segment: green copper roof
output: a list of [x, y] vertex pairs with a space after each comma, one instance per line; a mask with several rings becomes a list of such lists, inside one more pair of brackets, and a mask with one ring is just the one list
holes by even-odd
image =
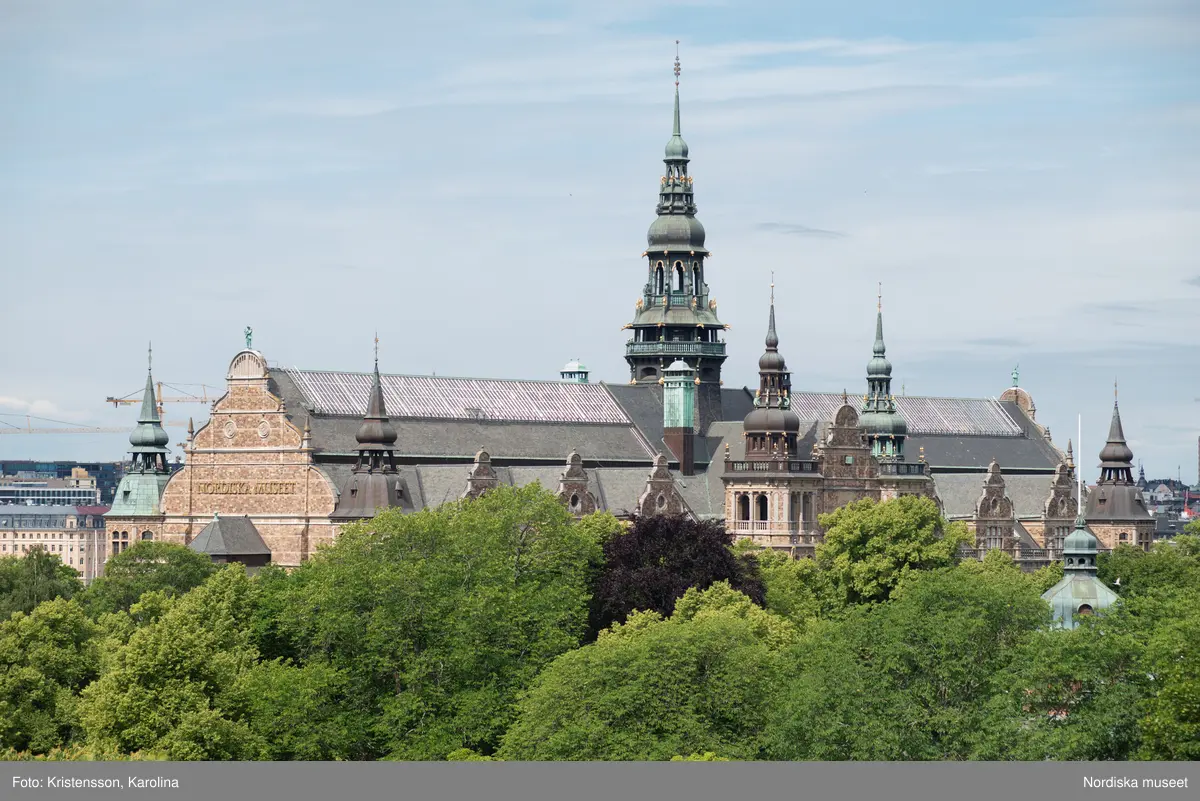
[[123, 477], [116, 491], [110, 511], [104, 517], [132, 517], [157, 516], [162, 514], [160, 501], [163, 492], [170, 478], [170, 474], [159, 472], [130, 472]]
[[157, 407], [152, 376], [148, 356], [148, 369], [142, 406], [137, 426], [130, 435], [131, 453], [165, 454], [169, 438], [162, 426]]
[[884, 341], [881, 302], [880, 294], [872, 356], [867, 365], [868, 390], [860, 411], [859, 425], [866, 432], [875, 456], [902, 457], [904, 440], [907, 434], [907, 423], [897, 409], [891, 394], [891, 379], [892, 367], [886, 356], [886, 346]]
[[1109, 607], [1116, 603], [1119, 597], [1096, 577], [1097, 538], [1086, 528], [1085, 519], [1081, 515], [1076, 518], [1075, 530], [1065, 539], [1063, 548], [1064, 568], [1064, 578], [1042, 596], [1052, 607], [1056, 626], [1069, 629], [1076, 627], [1081, 612], [1089, 614]]

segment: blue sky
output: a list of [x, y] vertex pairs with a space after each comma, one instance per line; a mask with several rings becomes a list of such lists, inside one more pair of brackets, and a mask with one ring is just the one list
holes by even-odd
[[[876, 281], [882, 281], [888, 346], [897, 381], [909, 394], [995, 396], [1005, 389], [1014, 363], [1061, 447], [1083, 414], [1086, 478], [1108, 426], [1114, 378], [1119, 379], [1126, 436], [1150, 475], [1196, 480], [1200, 427], [1200, 89], [1200, 10], [1189, 0], [1095, 0], [1091, 2], [756, 2], [664, 0], [585, 2], [207, 2], [8, 0], [0, 19], [0, 259], [7, 343], [0, 355], [0, 411], [103, 426], [131, 425], [136, 411], [103, 406], [103, 399], [141, 386], [146, 340], [154, 339], [156, 378], [217, 387], [248, 323], [268, 360], [287, 366], [368, 370], [377, 327], [384, 371], [553, 379], [568, 358], [581, 357], [599, 380], [626, 381], [622, 331], [644, 279], [643, 252], [670, 124], [674, 39], [681, 39], [683, 119], [700, 212], [714, 256], [707, 276], [722, 318], [730, 324], [726, 386], [754, 384], [771, 270], [775, 270], [781, 346], [800, 389], [861, 391], [873, 332]], [[0, 436], [0, 457], [117, 459], [124, 453], [124, 436]], [[204, 414], [202, 406], [169, 406], [175, 421]]]

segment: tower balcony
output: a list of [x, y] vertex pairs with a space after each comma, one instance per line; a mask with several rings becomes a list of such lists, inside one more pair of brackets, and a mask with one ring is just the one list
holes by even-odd
[[626, 347], [626, 355], [637, 356], [661, 356], [665, 358], [685, 356], [702, 356], [725, 357], [725, 342], [674, 341], [640, 342], [629, 340]]
[[819, 462], [812, 460], [793, 460], [773, 459], [761, 461], [731, 461], [726, 464], [726, 473], [806, 474], [819, 476]]
[[923, 476], [927, 474], [927, 464], [923, 462], [910, 463], [882, 461], [879, 465], [879, 471], [880, 475], [894, 476]]

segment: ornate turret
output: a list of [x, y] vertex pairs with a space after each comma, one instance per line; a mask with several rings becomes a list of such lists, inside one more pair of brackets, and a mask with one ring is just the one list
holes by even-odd
[[378, 365], [378, 339], [376, 339], [376, 352], [372, 386], [366, 414], [356, 434], [358, 446], [358, 458], [351, 474], [342, 487], [335, 510], [330, 516], [331, 520], [344, 521], [371, 518], [381, 509], [394, 506], [409, 506], [407, 488], [404, 481], [398, 476], [395, 464], [394, 451], [397, 433], [387, 417]]
[[790, 375], [783, 356], [778, 350], [779, 339], [776, 331], [772, 282], [768, 329], [765, 341], [765, 350], [759, 361], [760, 384], [754, 400], [755, 407], [744, 419], [743, 426], [747, 460], [796, 457], [800, 419], [790, 407]]
[[1096, 560], [1099, 549], [1098, 539], [1087, 529], [1085, 518], [1081, 515], [1076, 518], [1074, 530], [1066, 538], [1063, 544], [1063, 556], [1064, 578], [1041, 596], [1052, 606], [1056, 626], [1072, 630], [1078, 623], [1078, 618], [1112, 606], [1119, 598], [1097, 578]]
[[880, 291], [877, 309], [876, 331], [872, 357], [867, 366], [868, 391], [863, 400], [859, 422], [871, 446], [872, 454], [877, 458], [891, 460], [902, 460], [904, 442], [907, 432], [906, 422], [898, 411], [890, 390], [892, 367], [886, 356], [886, 347], [884, 342]]
[[1148, 548], [1153, 535], [1154, 519], [1147, 508], [1142, 493], [1133, 478], [1133, 454], [1125, 439], [1114, 383], [1114, 405], [1107, 441], [1100, 453], [1100, 476], [1095, 489], [1087, 495], [1085, 517], [1094, 532], [1104, 540], [1106, 547], [1112, 547], [1124, 543]]
[[167, 462], [169, 436], [163, 427], [156, 400], [152, 372], [152, 351], [148, 351], [148, 369], [142, 404], [137, 425], [129, 437], [131, 462], [114, 495], [114, 501], [105, 519], [158, 517], [161, 513], [160, 499], [172, 473]]
[[721, 367], [726, 357], [725, 344], [718, 336], [726, 327], [717, 318], [715, 301], [711, 300], [705, 279], [706, 259], [711, 255], [705, 247], [705, 230], [696, 217], [692, 178], [688, 174], [688, 147], [681, 135], [679, 95], [679, 59], [675, 61], [675, 97], [673, 130], [664, 153], [665, 174], [661, 177], [656, 217], [647, 234], [648, 279], [636, 304], [635, 319], [625, 327], [633, 330], [633, 338], [626, 343], [626, 360], [631, 368], [631, 383], [658, 384], [667, 366], [682, 358], [694, 366], [698, 380], [696, 424], [703, 434], [712, 421], [720, 419], [720, 389]]
[[166, 461], [169, 436], [162, 426], [156, 400], [153, 380], [148, 356], [148, 370], [139, 420], [129, 439], [133, 458], [133, 470], [143, 472], [159, 470], [167, 471]]

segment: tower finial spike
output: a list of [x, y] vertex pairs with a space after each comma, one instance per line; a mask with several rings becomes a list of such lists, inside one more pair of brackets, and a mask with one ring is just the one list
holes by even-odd
[[152, 372], [152, 342], [148, 342], [148, 373]]
[[378, 370], [378, 362], [379, 340], [378, 333], [376, 329], [374, 340], [374, 357], [375, 367], [376, 373]]
[[679, 45], [680, 41], [676, 39], [676, 54], [674, 64], [675, 84], [677, 88], [679, 84], [679, 78], [681, 70], [679, 54]]
[[774, 285], [775, 287], [774, 278], [774, 273], [775, 272], [771, 271], [770, 296], [770, 301], [773, 307], [774, 295]]
[[1114, 379], [1114, 406], [1118, 405], [1118, 384], [1117, 379]]
[[877, 311], [881, 312], [882, 305], [881, 301], [882, 291], [882, 286], [881, 282], [878, 283], [877, 306]]

